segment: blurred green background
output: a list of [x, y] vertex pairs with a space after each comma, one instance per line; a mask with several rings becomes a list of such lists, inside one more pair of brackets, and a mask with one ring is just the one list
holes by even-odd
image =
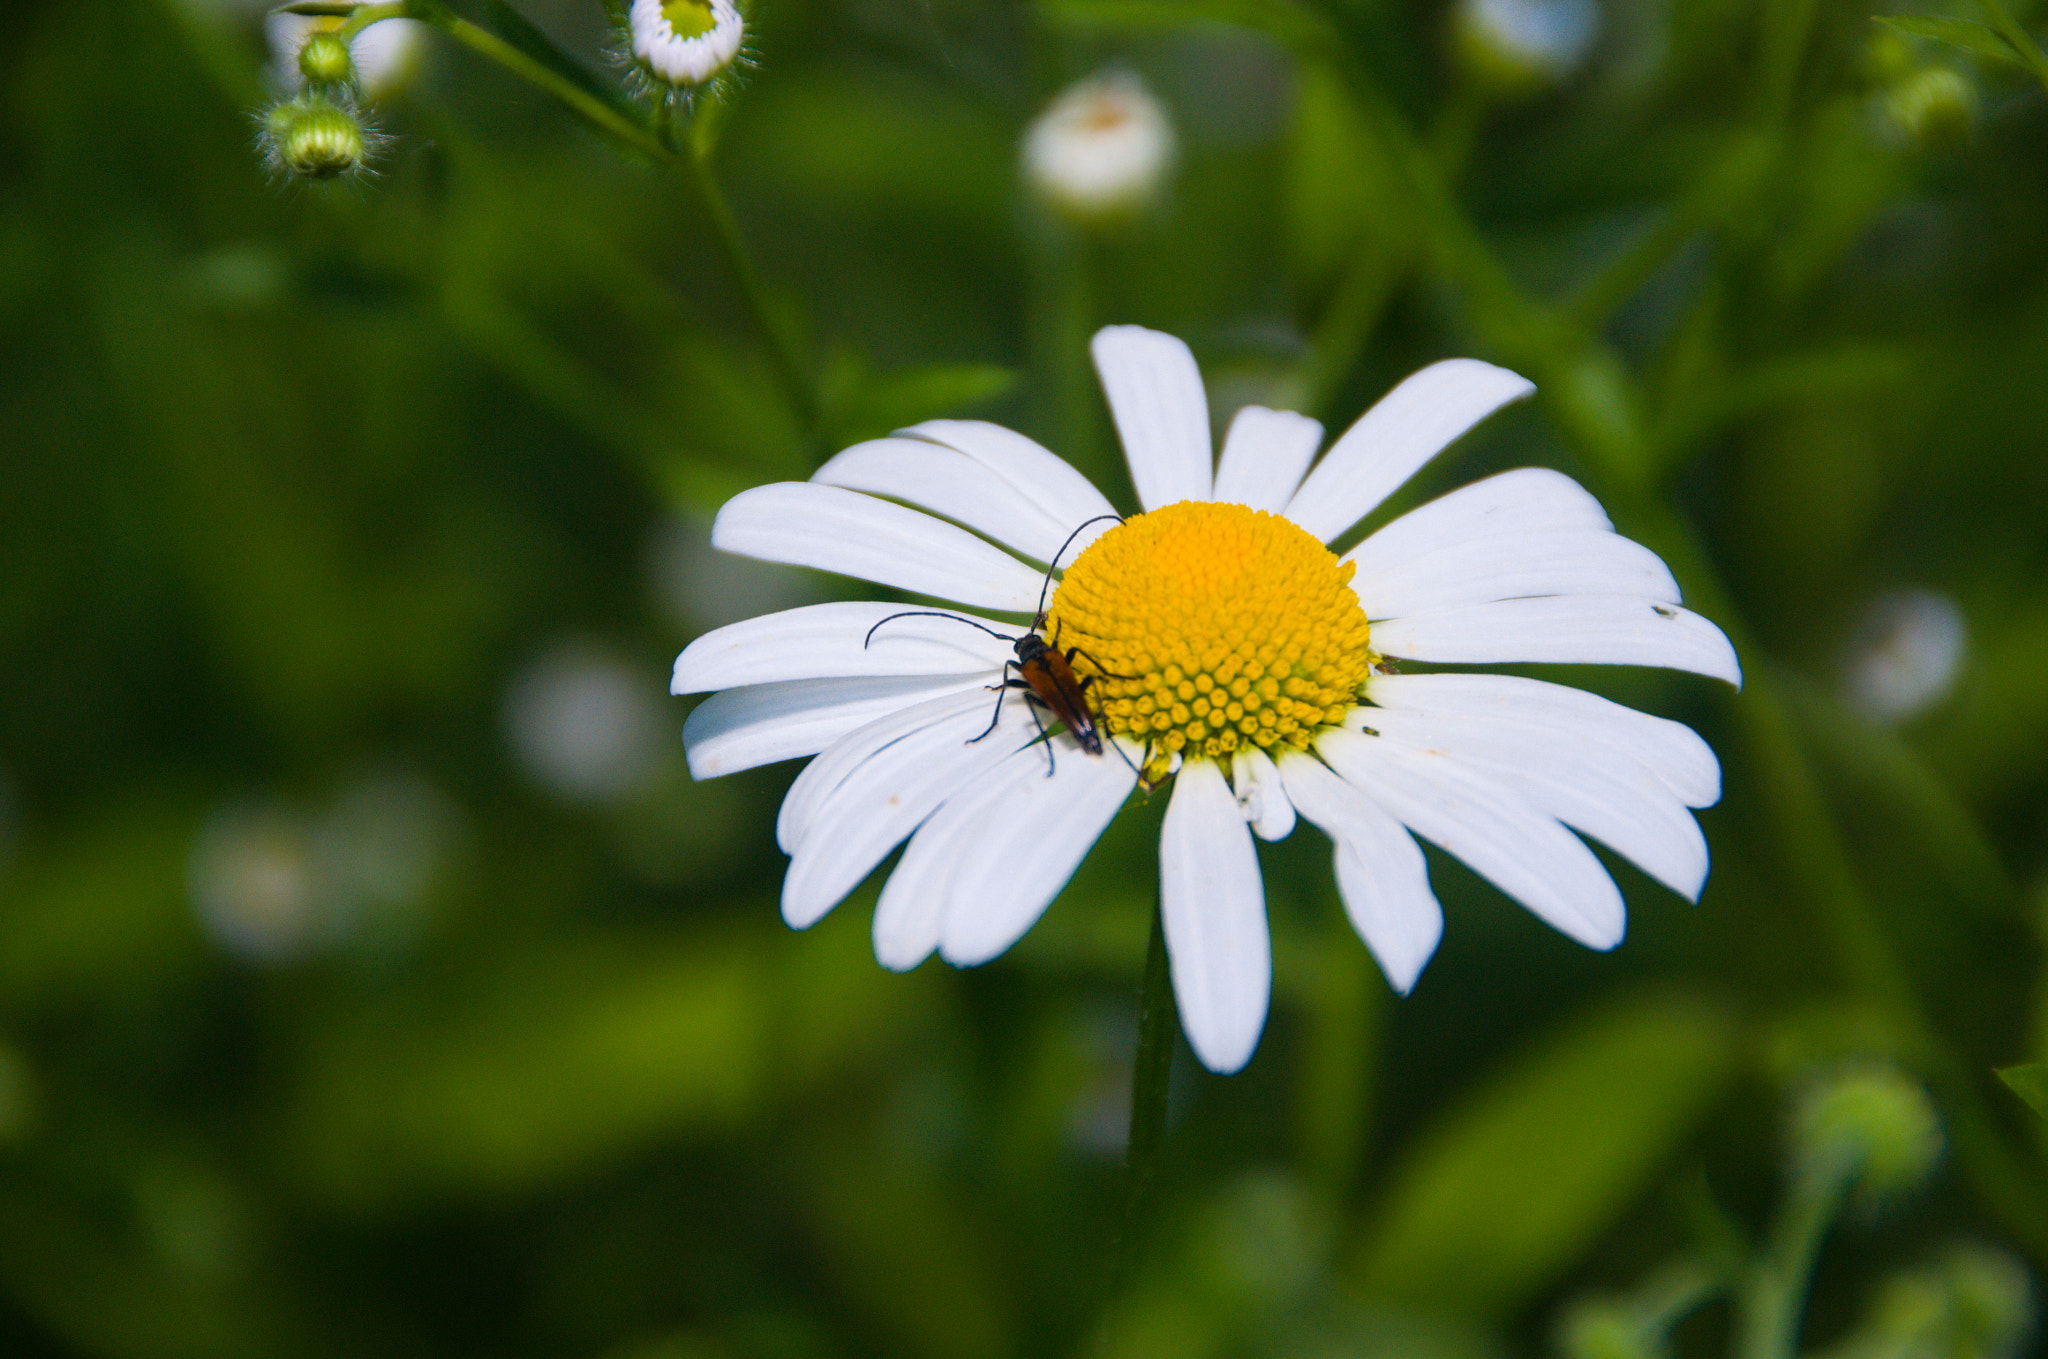
[[[1927, 1083], [1950, 1153], [1918, 1196], [1843, 1223], [1823, 1255], [1806, 1334], [1816, 1348], [1860, 1335], [1889, 1280], [1976, 1242], [2016, 1280], [2048, 1268], [2045, 1126], [1990, 1073], [2045, 1056], [2041, 938], [2048, 853], [2048, 96], [2021, 68], [1881, 30], [1867, 0], [1614, 0], [1581, 68], [1506, 91], [1463, 62], [1437, 0], [762, 0], [713, 162], [782, 317], [823, 384], [817, 421], [792, 413], [695, 201], [678, 180], [615, 152], [543, 95], [439, 38], [378, 114], [395, 141], [370, 178], [315, 187], [265, 180], [250, 116], [272, 92], [259, 12], [200, 0], [98, 0], [0, 9], [0, 1354], [12, 1356], [530, 1355], [676, 1359], [1073, 1354], [1180, 1355], [1544, 1355], [1576, 1301], [1634, 1289], [1681, 1256], [1723, 1269], [1780, 1209], [1786, 1097], [1812, 1069], [1884, 1058]], [[1728, 791], [1703, 817], [1716, 865], [1696, 908], [1611, 859], [1631, 903], [1630, 938], [1611, 956], [1580, 950], [1432, 851], [1447, 934], [1413, 997], [1394, 1000], [1342, 916], [1317, 834], [1262, 847], [1276, 944], [1276, 1005], [1255, 1062], [1223, 1079], [1179, 1055], [1167, 1156], [1126, 1291], [1104, 1302], [1160, 803], [1123, 815], [1037, 929], [988, 968], [885, 973], [868, 952], [872, 883], [806, 935], [781, 925], [772, 816], [793, 765], [697, 785], [684, 772], [666, 667], [691, 636], [728, 620], [861, 587], [711, 555], [708, 515], [745, 485], [801, 477], [843, 444], [942, 413], [998, 419], [1050, 443], [1131, 504], [1082, 345], [1103, 322], [1152, 324], [1191, 342], [1219, 403], [1295, 406], [1339, 428], [1406, 371], [1456, 353], [1516, 366], [1543, 389], [1429, 468], [1400, 504], [1527, 462], [1579, 476], [1739, 645], [1746, 691], [1663, 672], [1558, 675], [1698, 727], [1723, 757]], [[1181, 152], [1161, 203], [1119, 231], [1088, 237], [1029, 200], [1016, 171], [1021, 131], [1063, 86], [1117, 61], [1166, 106]], [[520, 13], [611, 80], [597, 0], [522, 0]], [[1725, 1353], [1732, 1316], [1714, 1302], [1678, 1327], [1678, 1354]], [[1914, 111], [1909, 84], [1939, 64], [1975, 102]]]

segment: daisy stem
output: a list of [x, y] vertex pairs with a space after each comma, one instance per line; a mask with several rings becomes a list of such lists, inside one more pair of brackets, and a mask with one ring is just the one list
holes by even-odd
[[797, 346], [778, 319], [729, 206], [697, 145], [678, 148], [649, 126], [492, 33], [454, 14], [439, 0], [404, 0], [359, 11], [352, 24], [402, 14], [434, 27], [557, 99], [595, 130], [623, 148], [683, 175], [710, 226], [715, 244], [739, 290], [744, 305], [764, 347], [776, 378], [805, 432], [815, 433], [822, 403]]
[[1160, 909], [1154, 909], [1147, 953], [1132, 1079], [1131, 1117], [1124, 1172], [1124, 1198], [1116, 1239], [1111, 1253], [1110, 1296], [1114, 1299], [1128, 1279], [1135, 1259], [1137, 1225], [1150, 1184], [1156, 1176], [1165, 1134], [1172, 1054], [1178, 1031]]

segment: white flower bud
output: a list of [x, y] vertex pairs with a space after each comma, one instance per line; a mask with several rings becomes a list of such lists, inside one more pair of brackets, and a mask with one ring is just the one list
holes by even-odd
[[[357, 35], [347, 49], [362, 93], [373, 98], [400, 89], [418, 68], [424, 49], [425, 28], [415, 21], [397, 19], [374, 22]], [[278, 77], [287, 89], [297, 89], [307, 78], [301, 65], [305, 47], [317, 35], [338, 29], [340, 20], [275, 12], [266, 17], [265, 27]]]
[[1967, 655], [1967, 627], [1960, 609], [1947, 595], [1916, 588], [1889, 591], [1868, 602], [1853, 633], [1843, 668], [1843, 690], [1850, 705], [1871, 720], [1882, 723], [1901, 722], [1936, 705], [1951, 689]]
[[731, 0], [633, 0], [628, 18], [633, 58], [655, 77], [671, 86], [696, 86], [705, 83], [732, 64], [739, 53], [744, 33], [743, 19]]
[[1029, 186], [1055, 209], [1083, 224], [1098, 224], [1134, 215], [1153, 202], [1174, 155], [1175, 137], [1162, 109], [1134, 74], [1108, 70], [1068, 88], [1027, 130], [1023, 148], [1023, 170]]
[[1453, 24], [1459, 54], [1479, 79], [1488, 84], [1511, 90], [1538, 87], [1562, 81], [1582, 64], [1599, 33], [1600, 13], [1595, 0], [1461, 0]]

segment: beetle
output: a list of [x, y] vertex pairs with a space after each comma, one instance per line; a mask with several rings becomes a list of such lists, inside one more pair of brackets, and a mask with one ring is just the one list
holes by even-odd
[[[1022, 636], [1005, 635], [975, 620], [940, 610], [906, 610], [880, 619], [865, 636], [864, 650], [882, 625], [906, 616], [929, 616], [945, 618], [973, 626], [1013, 646], [1016, 659], [1004, 662], [1002, 681], [989, 687], [999, 694], [988, 728], [967, 743], [975, 743], [993, 733], [1000, 719], [1003, 696], [1010, 690], [1022, 691], [1066, 725], [1086, 753], [1100, 757], [1105, 745], [1086, 694], [1098, 676], [1077, 676], [1071, 663], [1077, 655], [1086, 658], [1105, 676], [1122, 679], [1131, 677], [1112, 674], [1078, 646], [1060, 650], [1056, 637], [1050, 642], [1041, 634], [1046, 622], [1046, 599], [1058, 560], [1084, 528], [1103, 520], [1122, 522], [1122, 516], [1106, 513], [1083, 522], [1069, 536], [1049, 563], [1032, 627]], [[1035, 706], [1030, 709], [1048, 757], [1048, 778], [1056, 771], [1049, 736]], [[1129, 762], [1119, 746], [1118, 754]]]

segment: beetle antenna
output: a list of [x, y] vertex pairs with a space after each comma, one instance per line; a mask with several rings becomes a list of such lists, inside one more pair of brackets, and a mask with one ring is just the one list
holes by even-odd
[[1007, 642], [1014, 642], [1018, 640], [1000, 633], [977, 621], [942, 611], [930, 610], [912, 610], [895, 613], [880, 620], [868, 630], [862, 647], [866, 650], [875, 631], [888, 622], [907, 616], [931, 616], [949, 619], [976, 627], [994, 637]]
[[1114, 520], [1120, 524], [1124, 521], [1121, 515], [1111, 513], [1092, 517], [1077, 526], [1054, 555], [1048, 566], [1039, 602], [1034, 629], [1042, 625], [1045, 614], [1045, 605], [1054, 571], [1058, 566], [1059, 560], [1084, 529], [1093, 524], [1105, 520]]

